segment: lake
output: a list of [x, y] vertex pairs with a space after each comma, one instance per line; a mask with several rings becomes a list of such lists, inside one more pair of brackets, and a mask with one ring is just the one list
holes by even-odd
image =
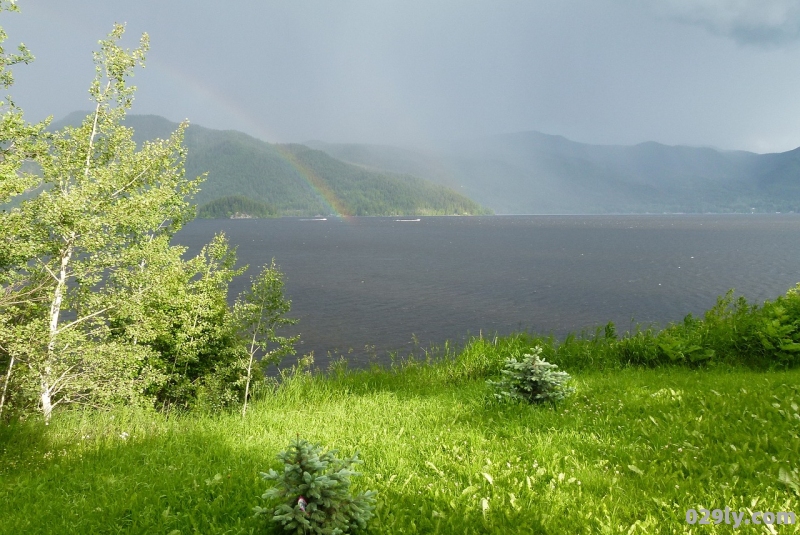
[[324, 368], [332, 356], [345, 355], [355, 367], [373, 360], [389, 362], [388, 352], [410, 353], [417, 343], [423, 348], [450, 341], [460, 345], [471, 335], [505, 334], [523, 330], [560, 336], [615, 321], [619, 333], [629, 330], [633, 322], [660, 325], [682, 320], [687, 313], [701, 314], [730, 288], [754, 301], [773, 299], [800, 281], [800, 214], [773, 215], [499, 216], [475, 217], [417, 217], [333, 218], [323, 221], [294, 218], [193, 221], [174, 238], [194, 254], [218, 232], [224, 232], [238, 249], [239, 264], [250, 264], [250, 272], [232, 283], [231, 299], [249, 285], [249, 275], [274, 258], [286, 277], [286, 295], [292, 302], [291, 316], [301, 321], [286, 333], [300, 333], [299, 355], [314, 351], [316, 364]]

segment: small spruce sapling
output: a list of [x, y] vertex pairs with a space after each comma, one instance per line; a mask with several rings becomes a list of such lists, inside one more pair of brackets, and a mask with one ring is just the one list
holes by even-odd
[[267, 490], [261, 497], [266, 500], [277, 500], [281, 503], [272, 509], [255, 506], [255, 515], [272, 514], [272, 521], [280, 525], [285, 533], [303, 534], [307, 533], [331, 535], [348, 533], [365, 528], [368, 521], [374, 514], [376, 491], [369, 491], [353, 496], [350, 491], [350, 477], [360, 475], [352, 469], [353, 465], [361, 463], [357, 453], [351, 458], [340, 459], [336, 458], [337, 450], [323, 452], [321, 446], [298, 439], [292, 442], [288, 450], [278, 454], [278, 459], [284, 464], [281, 473], [274, 470], [260, 474], [266, 481], [273, 481], [278, 485]]
[[567, 372], [557, 371], [558, 366], [550, 363], [541, 358], [541, 347], [535, 347], [530, 354], [523, 354], [522, 361], [513, 356], [505, 360], [500, 381], [486, 381], [496, 389], [495, 397], [502, 401], [525, 401], [529, 403], [556, 402], [562, 400], [575, 390], [566, 384], [571, 378]]

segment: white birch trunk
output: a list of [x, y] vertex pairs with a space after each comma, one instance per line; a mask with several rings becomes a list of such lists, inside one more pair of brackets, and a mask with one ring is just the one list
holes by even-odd
[[246, 414], [250, 386], [253, 361], [256, 350], [256, 338], [262, 321], [264, 305], [262, 302], [259, 312], [259, 320], [255, 329], [254, 330], [251, 342], [249, 364], [248, 362], [246, 385], [243, 406], [242, 416], [244, 417]]
[[247, 372], [246, 387], [244, 397], [243, 407], [242, 414], [243, 418], [246, 414], [246, 412], [249, 394], [249, 390], [251, 379], [251, 374], [252, 366], [254, 355], [251, 351]]
[[[55, 353], [58, 331], [60, 312], [63, 296], [66, 286], [67, 270], [73, 251], [75, 235], [74, 231], [61, 255], [61, 262], [60, 269], [57, 279], [49, 314], [49, 330], [48, 343], [45, 364], [41, 380], [41, 391], [40, 400], [46, 425], [48, 425], [51, 418], [54, 405], [52, 398], [56, 380], [53, 376], [53, 366], [56, 361]], [[84, 177], [88, 180], [95, 137], [97, 133], [97, 128], [101, 105], [98, 101], [94, 114], [92, 130], [89, 140], [84, 172]], [[107, 85], [106, 90], [110, 87], [110, 80]], [[62, 193], [67, 193], [65, 188]]]
[[15, 357], [12, 355], [10, 359], [9, 364], [8, 371], [5, 377], [3, 389], [2, 396], [0, 396], [0, 417], [2, 417], [5, 401], [6, 397], [7, 389], [10, 379], [15, 361]]
[[53, 404], [51, 395], [54, 387], [53, 368], [56, 358], [55, 353], [60, 313], [67, 276], [67, 268], [73, 252], [73, 246], [71, 241], [62, 253], [59, 273], [57, 279], [49, 314], [49, 331], [47, 351], [44, 369], [41, 378], [41, 392], [40, 399], [45, 423], [49, 424], [52, 414]]

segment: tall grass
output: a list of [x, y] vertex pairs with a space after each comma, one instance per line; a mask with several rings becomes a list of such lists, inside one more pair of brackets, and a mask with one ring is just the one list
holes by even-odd
[[[342, 367], [325, 378], [300, 371], [287, 378], [272, 396], [254, 403], [248, 415], [167, 415], [133, 411], [61, 413], [48, 430], [37, 422], [20, 422], [0, 430], [0, 533], [268, 533], [266, 521], [251, 517], [251, 508], [261, 503], [264, 484], [257, 473], [278, 465], [275, 456], [297, 435], [347, 454], [361, 451], [363, 476], [354, 478], [355, 488], [378, 490], [379, 502], [371, 533], [688, 533], [692, 528], [683, 520], [687, 508], [695, 508], [800, 512], [800, 495], [779, 480], [781, 470], [796, 477], [800, 455], [800, 371], [766, 372], [720, 367], [710, 370], [625, 368], [612, 373], [582, 373], [576, 379], [577, 394], [554, 408], [494, 404], [489, 386], [474, 371], [499, 359], [504, 344], [519, 344], [518, 339], [474, 342], [462, 363], [458, 358], [437, 364], [409, 364], [386, 370], [350, 371]], [[726, 533], [724, 526], [704, 526], [703, 533]]]
[[[378, 505], [370, 533], [729, 533], [731, 525], [691, 526], [684, 521], [687, 508], [726, 508], [741, 511], [800, 511], [800, 370], [793, 369], [796, 326], [795, 294], [786, 297], [757, 308], [726, 297], [710, 313], [661, 330], [640, 329], [618, 336], [613, 326], [560, 341], [524, 333], [507, 337], [477, 337], [457, 352], [450, 346], [369, 370], [351, 370], [341, 361], [323, 375], [309, 373], [307, 361], [285, 372], [266, 395], [253, 403], [248, 414], [166, 414], [122, 407], [112, 412], [63, 411], [48, 428], [37, 421], [19, 421], [0, 426], [0, 533], [163, 533], [167, 534], [264, 533], [274, 528], [251, 514], [266, 486], [258, 473], [279, 465], [274, 456], [298, 436], [350, 455], [358, 450], [365, 463], [353, 486], [378, 491]], [[519, 356], [539, 345], [544, 357], [574, 374], [577, 393], [555, 407], [496, 403], [486, 379], [496, 376], [508, 356]], [[799, 533], [799, 526], [776, 526], [780, 533]]]
[[[527, 335], [517, 338], [523, 345], [543, 347], [542, 357], [570, 371], [611, 370], [629, 366], [647, 366], [682, 365], [693, 367], [712, 365], [739, 365], [754, 369], [787, 369], [800, 365], [800, 283], [785, 295], [759, 305], [748, 303], [743, 297], [735, 298], [732, 290], [718, 299], [716, 304], [700, 318], [689, 314], [681, 321], [658, 331], [651, 327], [636, 326], [619, 337], [613, 322], [592, 332], [584, 332], [579, 335], [569, 334], [562, 342], [550, 337]], [[490, 365], [485, 369], [492, 373], [497, 369]]]

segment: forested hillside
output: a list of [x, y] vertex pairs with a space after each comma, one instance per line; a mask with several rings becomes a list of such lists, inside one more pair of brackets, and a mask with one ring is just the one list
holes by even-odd
[[410, 175], [394, 174], [373, 171], [342, 162], [321, 151], [311, 149], [303, 145], [278, 145], [280, 150], [298, 166], [316, 177], [312, 182], [318, 180], [322, 183], [320, 188], [328, 188], [334, 199], [339, 199], [341, 211], [351, 215], [367, 216], [382, 215], [471, 215], [489, 213], [477, 204], [448, 188]]
[[[342, 162], [321, 151], [312, 150], [302, 145], [277, 145], [264, 142], [240, 132], [214, 130], [191, 124], [186, 130], [184, 143], [188, 150], [186, 175], [192, 177], [207, 173], [207, 177], [195, 199], [200, 215], [206, 217], [223, 217], [231, 210], [220, 206], [220, 199], [239, 196], [264, 204], [258, 211], [277, 215], [330, 215], [336, 213], [346, 215], [444, 215], [489, 213], [484, 208], [453, 190], [407, 174], [367, 170], [362, 167]], [[129, 115], [124, 123], [134, 129], [134, 138], [138, 143], [155, 138], [167, 138], [178, 126], [162, 117], [147, 115]], [[76, 124], [86, 116], [86, 112], [76, 112], [55, 124], [54, 129], [66, 124]], [[222, 204], [233, 206], [230, 198]]]

